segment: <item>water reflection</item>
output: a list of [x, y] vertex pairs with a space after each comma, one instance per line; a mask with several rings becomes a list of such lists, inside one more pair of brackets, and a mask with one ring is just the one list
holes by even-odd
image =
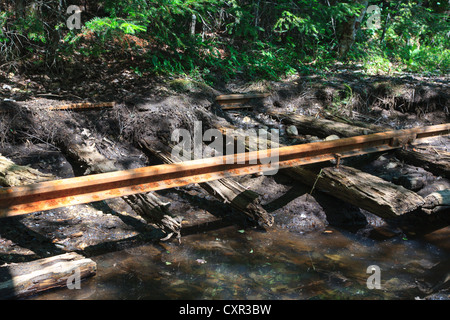
[[[300, 235], [276, 228], [267, 232], [244, 230], [232, 226], [184, 237], [182, 244], [168, 243], [145, 245], [91, 258], [98, 263], [98, 275], [81, 283], [81, 290], [63, 289], [43, 294], [31, 299], [285, 299], [412, 299], [425, 296], [424, 286], [430, 285], [425, 278], [440, 261], [449, 261], [448, 252], [422, 240], [410, 240], [400, 236], [386, 240], [373, 240], [351, 233], [330, 228], [328, 233], [319, 232]], [[369, 290], [365, 282], [369, 276], [366, 271], [369, 265], [379, 265], [381, 272], [381, 290]], [[436, 275], [436, 281], [443, 275]]]

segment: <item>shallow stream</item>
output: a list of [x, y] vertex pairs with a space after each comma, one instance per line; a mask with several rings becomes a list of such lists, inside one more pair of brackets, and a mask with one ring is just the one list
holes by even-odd
[[[445, 284], [443, 278], [448, 272], [450, 228], [442, 229], [419, 239], [411, 239], [401, 236], [379, 240], [372, 239], [350, 232], [329, 228], [325, 231], [300, 234], [276, 228], [269, 231], [243, 230], [233, 226], [229, 226], [210, 231], [184, 236], [181, 244], [174, 242], [143, 245], [92, 257], [97, 264], [97, 276], [81, 282], [81, 289], [59, 289], [36, 296], [29, 299], [159, 299], [254, 299], [269, 300], [283, 299], [408, 299], [423, 298], [430, 293], [423, 290], [434, 286], [437, 293]], [[381, 289], [369, 289], [366, 282], [373, 273], [367, 273], [368, 266], [377, 265], [380, 271]], [[437, 295], [437, 300], [443, 296]]]

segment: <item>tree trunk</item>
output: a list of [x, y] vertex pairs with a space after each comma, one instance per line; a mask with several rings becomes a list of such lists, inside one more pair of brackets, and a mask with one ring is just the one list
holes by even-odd
[[192, 14], [191, 23], [190, 29], [192, 30], [190, 32], [192, 37], [193, 36], [195, 35], [196, 26], [196, 22], [197, 18], [195, 14]]
[[371, 133], [375, 133], [370, 129], [364, 128], [324, 119], [317, 118], [294, 114], [277, 112], [273, 111], [269, 114], [283, 120], [282, 122], [295, 125], [299, 133], [318, 136], [319, 137], [326, 137], [330, 135], [337, 135], [341, 137], [347, 137], [370, 134]]
[[95, 275], [97, 267], [95, 262], [76, 253], [72, 252], [56, 256], [18, 264], [12, 264], [0, 267], [0, 296], [4, 299], [8, 299], [24, 297], [36, 294], [50, 289], [67, 287], [70, 288], [80, 288], [82, 280]]
[[360, 4], [364, 6], [359, 15], [349, 17], [347, 21], [343, 22], [340, 27], [339, 46], [339, 54], [340, 58], [345, 58], [353, 45], [355, 41], [357, 33], [359, 29], [366, 12], [368, 5], [369, 1], [359, 0], [354, 0], [354, 3]]
[[19, 18], [23, 18], [25, 15], [25, 0], [15, 0], [15, 7], [14, 9], [17, 17]]

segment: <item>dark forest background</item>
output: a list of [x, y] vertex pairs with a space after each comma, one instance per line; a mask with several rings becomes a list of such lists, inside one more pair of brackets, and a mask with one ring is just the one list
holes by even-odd
[[[337, 63], [352, 63], [370, 73], [415, 72], [437, 74], [448, 73], [450, 65], [450, 45], [449, 1], [408, 1], [260, 0], [123, 0], [116, 1], [66, 0], [28, 0], [4, 1], [0, 3], [0, 66], [5, 71], [42, 73], [55, 72], [62, 74], [79, 66], [87, 66], [90, 60], [101, 61], [107, 65], [113, 61], [126, 61], [128, 68], [137, 74], [167, 74], [184, 75], [209, 82], [232, 79], [237, 76], [249, 79], [276, 79], [291, 74], [320, 72]], [[81, 18], [80, 29], [70, 29], [66, 21], [76, 22], [77, 17]], [[81, 14], [66, 11], [72, 4], [81, 8]]]

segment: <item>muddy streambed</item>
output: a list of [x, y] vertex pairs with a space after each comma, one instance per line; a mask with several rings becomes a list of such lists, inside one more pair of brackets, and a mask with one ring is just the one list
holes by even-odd
[[[148, 224], [120, 199], [73, 206], [4, 219], [0, 227], [0, 258], [2, 263], [18, 263], [74, 251], [97, 262], [97, 276], [81, 281], [81, 289], [58, 289], [27, 298], [32, 300], [61, 299], [205, 299], [382, 299], [449, 298], [448, 275], [450, 260], [450, 227], [440, 227], [434, 232], [424, 235], [418, 230], [407, 232], [396, 225], [320, 192], [311, 193], [311, 188], [299, 184], [287, 176], [280, 174], [274, 176], [242, 176], [239, 181], [261, 195], [261, 204], [275, 219], [275, 226], [264, 231], [248, 224], [246, 217], [231, 209], [195, 185], [157, 192], [164, 202], [171, 203], [170, 210], [183, 215], [183, 222], [181, 244], [175, 239], [160, 243], [158, 229]], [[56, 172], [61, 176], [73, 176], [72, 168], [60, 152], [49, 152], [47, 145], [37, 145], [22, 150], [15, 158], [17, 163], [30, 165], [43, 171]], [[380, 267], [381, 289], [369, 289], [367, 268], [373, 265]], [[379, 163], [394, 163], [385, 155], [378, 158]]]
[[[443, 246], [442, 238], [447, 238], [447, 249], [450, 229], [443, 229], [423, 239], [407, 239], [404, 235], [382, 240], [377, 240], [329, 227], [325, 232], [315, 232], [299, 235], [276, 227], [267, 232], [240, 229], [233, 225], [184, 237], [181, 245], [174, 243], [146, 244], [100, 255], [92, 258], [97, 263], [98, 275], [82, 282], [79, 290], [61, 289], [30, 298], [39, 300], [54, 299], [269, 299], [408, 299], [423, 298], [434, 292], [433, 299], [448, 298], [448, 294], [438, 292], [443, 286], [442, 278], [448, 269], [449, 253]], [[380, 267], [381, 289], [368, 289], [367, 280], [370, 275], [366, 270], [372, 264]]]

